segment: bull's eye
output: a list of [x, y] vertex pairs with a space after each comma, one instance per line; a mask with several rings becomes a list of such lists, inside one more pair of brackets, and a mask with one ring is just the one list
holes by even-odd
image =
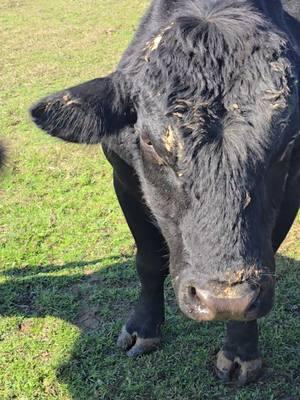
[[148, 134], [143, 132], [140, 137], [140, 139], [141, 147], [146, 157], [153, 162], [157, 163], [157, 164], [161, 165], [165, 164], [164, 160], [159, 156]]
[[149, 146], [153, 147], [152, 143], [150, 139], [146, 139], [148, 140], [144, 140], [144, 145], [145, 143], [148, 147]]
[[145, 133], [144, 132], [141, 136], [141, 140], [143, 144], [147, 146], [152, 148], [154, 150], [152, 142], [149, 136]]

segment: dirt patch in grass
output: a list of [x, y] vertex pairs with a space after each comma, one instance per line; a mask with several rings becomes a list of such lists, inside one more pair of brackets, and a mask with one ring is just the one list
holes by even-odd
[[97, 306], [92, 307], [88, 304], [87, 303], [81, 305], [78, 315], [75, 321], [76, 325], [81, 329], [86, 331], [99, 329], [99, 328], [101, 324], [101, 319], [99, 315], [98, 314], [99, 310]]

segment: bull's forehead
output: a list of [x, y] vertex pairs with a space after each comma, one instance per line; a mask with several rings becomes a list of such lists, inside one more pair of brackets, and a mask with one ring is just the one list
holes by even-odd
[[235, 13], [240, 13], [240, 26], [248, 26], [248, 30], [240, 30], [233, 17], [232, 24], [226, 24], [219, 14], [205, 18], [200, 24], [200, 15], [177, 18], [160, 29], [144, 46], [142, 56], [138, 61], [142, 79], [135, 79], [137, 97], [141, 102], [142, 119], [146, 120], [150, 131], [157, 138], [167, 154], [176, 154], [178, 164], [184, 162], [190, 170], [196, 161], [212, 158], [217, 162], [221, 160], [226, 171], [241, 170], [250, 167], [255, 171], [258, 165], [264, 164], [283, 139], [283, 130], [273, 128], [274, 122], [286, 120], [291, 112], [290, 105], [291, 93], [295, 93], [296, 84], [292, 74], [291, 62], [288, 55], [289, 48], [284, 38], [258, 15], [241, 9], [236, 9]]
[[[194, 108], [198, 109], [201, 105], [222, 98], [222, 102], [225, 108], [230, 111], [242, 111], [244, 98], [261, 95], [272, 104], [273, 109], [279, 109], [285, 107], [288, 90], [289, 61], [286, 57], [285, 48], [289, 49], [283, 37], [282, 37], [256, 13], [241, 8], [233, 11], [241, 14], [239, 20], [241, 26], [248, 27], [248, 31], [240, 30], [233, 17], [232, 26], [224, 24], [224, 18], [219, 18], [219, 14], [201, 15], [202, 11], [198, 10], [199, 14], [180, 17], [160, 28], [157, 32], [145, 45], [142, 51], [142, 59], [146, 67], [141, 70], [147, 80], [142, 84], [149, 83], [153, 90], [151, 94], [154, 98], [164, 93], [173, 101], [173, 113], [180, 117], [183, 100], [190, 109]], [[180, 94], [189, 90], [189, 97], [184, 93], [184, 98]], [[255, 40], [249, 37], [251, 31]], [[196, 91], [196, 99], [191, 98]], [[178, 90], [178, 96], [173, 92]]]

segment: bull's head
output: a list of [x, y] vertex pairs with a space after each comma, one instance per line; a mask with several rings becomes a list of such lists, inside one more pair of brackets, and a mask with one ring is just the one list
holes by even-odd
[[145, 199], [168, 244], [170, 255], [170, 268], [173, 284], [180, 307], [188, 316], [197, 320], [228, 319], [249, 320], [264, 316], [271, 309], [274, 290], [274, 249], [272, 245], [272, 234], [282, 199], [293, 143], [297, 101], [296, 81], [287, 42], [253, 13], [234, 38], [225, 21], [204, 21], [191, 16], [175, 19], [149, 41], [138, 55], [128, 56], [118, 71], [105, 78], [96, 79], [45, 98], [30, 109], [36, 124], [50, 134], [71, 142], [96, 143], [103, 141], [134, 167], [139, 178]]

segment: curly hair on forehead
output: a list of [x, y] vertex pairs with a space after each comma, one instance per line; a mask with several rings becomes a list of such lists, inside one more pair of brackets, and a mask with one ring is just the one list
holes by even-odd
[[[147, 83], [154, 88], [166, 83], [168, 94], [174, 89], [174, 96], [177, 100], [179, 95], [193, 96], [195, 91], [207, 100], [212, 100], [220, 95], [224, 97], [233, 91], [236, 80], [242, 75], [250, 81], [258, 80], [262, 71], [267, 80], [270, 76], [270, 68], [268, 71], [268, 63], [281, 61], [281, 73], [288, 67], [288, 59], [284, 60], [282, 58], [287, 57], [288, 43], [284, 33], [280, 31], [256, 11], [252, 10], [247, 3], [234, 1], [213, 3], [205, 12], [199, 6], [197, 15], [194, 8], [196, 8], [195, 2], [187, 2], [195, 6], [191, 9], [185, 5], [180, 11], [176, 11], [170, 23], [160, 29], [146, 44], [144, 61], [143, 66], [146, 73]], [[251, 75], [249, 69], [255, 67]], [[188, 86], [190, 92], [186, 93], [187, 88], [183, 85]]]
[[[294, 95], [296, 82], [292, 67], [292, 50], [286, 35], [245, 1], [202, 2], [189, 1], [174, 13], [173, 17], [149, 40], [144, 48], [144, 56], [137, 61], [139, 68], [138, 74], [143, 74], [143, 88], [140, 87], [140, 80], [136, 80], [135, 87], [147, 110], [156, 109], [159, 100], [164, 106], [166, 116], [173, 117], [183, 136], [192, 148], [187, 152], [193, 156], [205, 142], [221, 143], [223, 151], [230, 148], [230, 156], [232, 160], [238, 147], [239, 159], [251, 158], [258, 161], [266, 158], [263, 150], [269, 148], [271, 142], [280, 145], [281, 139], [277, 136], [275, 142], [273, 136], [272, 119], [281, 113], [285, 120], [288, 116], [284, 112], [288, 107], [290, 96]], [[276, 152], [277, 146], [271, 146]]]

